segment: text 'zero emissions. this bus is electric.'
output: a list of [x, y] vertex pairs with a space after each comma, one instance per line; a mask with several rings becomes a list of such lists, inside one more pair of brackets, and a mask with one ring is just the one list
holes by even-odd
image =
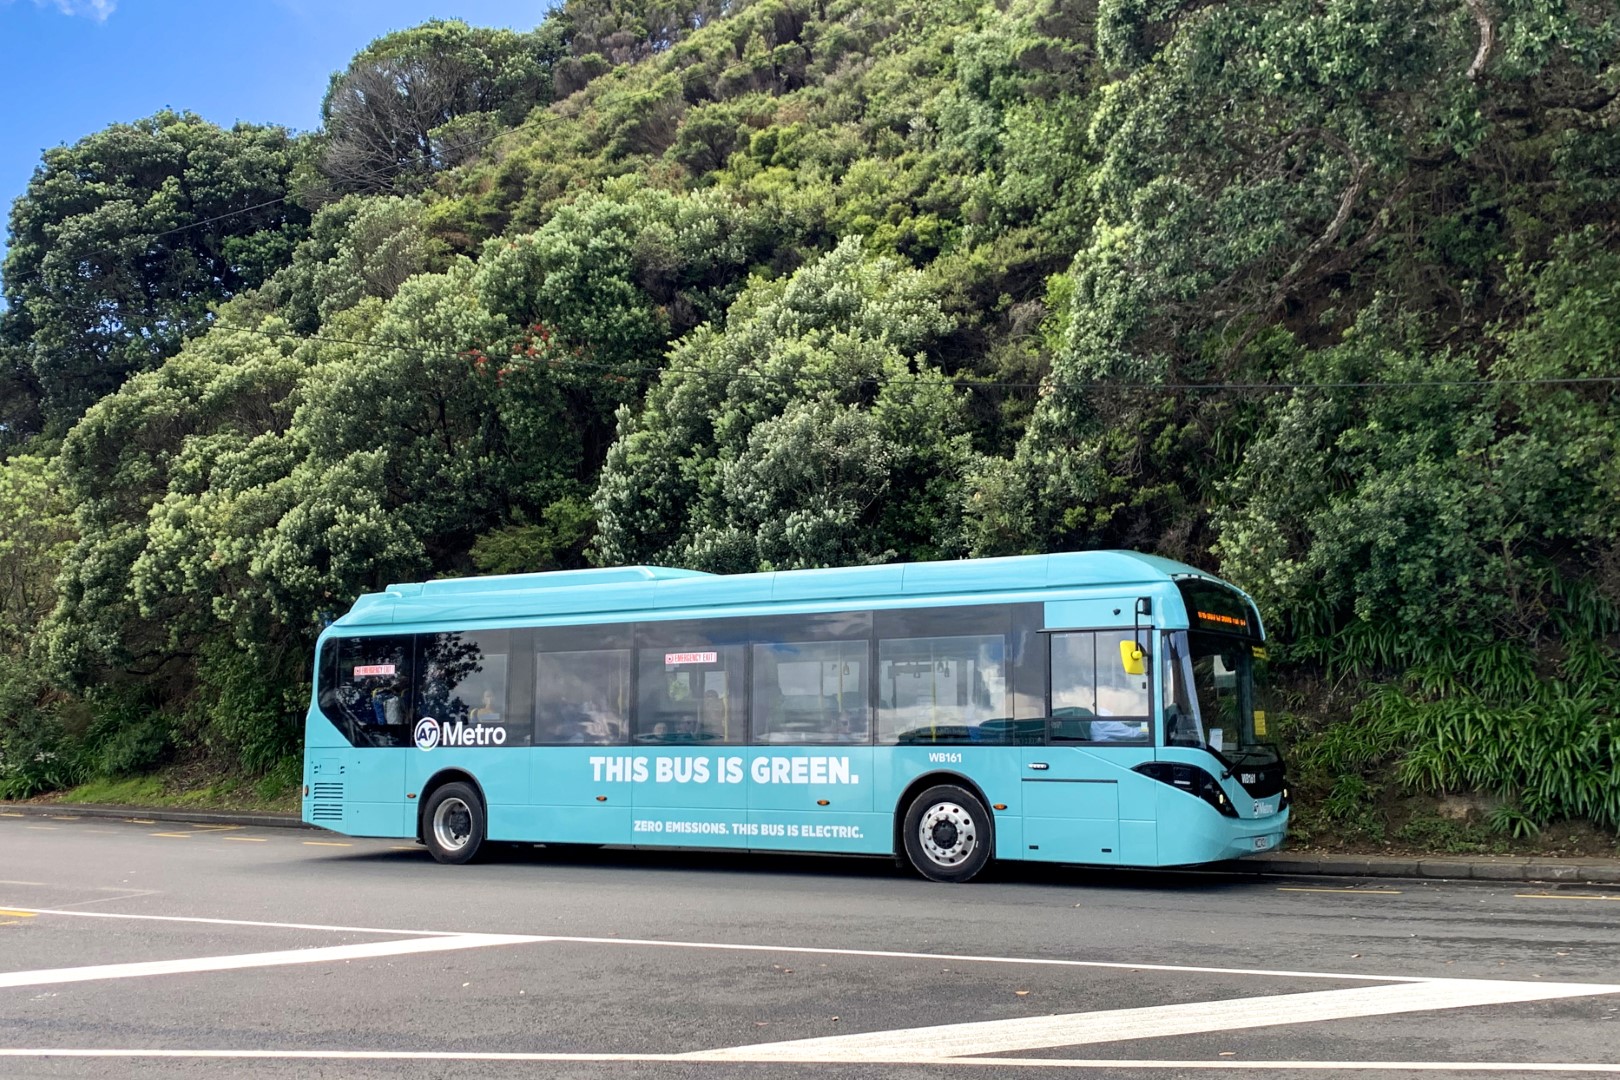
[[1290, 814], [1283, 761], [1268, 736], [1255, 685], [1266, 658], [1262, 625], [1252, 600], [1232, 586], [1180, 563], [1128, 552], [1080, 553], [732, 575], [644, 566], [404, 583], [363, 597], [321, 635], [306, 726], [304, 820], [352, 836], [417, 838], [443, 863], [468, 862], [490, 842], [691, 847], [895, 856], [935, 881], [968, 881], [994, 859], [1143, 867], [1202, 864], [1275, 848]]

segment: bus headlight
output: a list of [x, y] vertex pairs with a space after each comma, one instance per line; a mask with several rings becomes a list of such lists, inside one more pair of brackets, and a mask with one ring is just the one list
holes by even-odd
[[1239, 817], [1235, 807], [1218, 782], [1210, 773], [1196, 766], [1175, 762], [1146, 762], [1136, 767], [1135, 771], [1199, 797], [1226, 817]]

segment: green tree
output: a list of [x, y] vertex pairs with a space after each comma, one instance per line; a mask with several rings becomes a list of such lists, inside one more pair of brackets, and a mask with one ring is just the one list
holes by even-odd
[[413, 198], [382, 196], [348, 196], [316, 211], [307, 236], [293, 251], [291, 261], [266, 283], [265, 294], [300, 333], [314, 333], [333, 315], [356, 305], [365, 297], [388, 300], [408, 278], [444, 263], [442, 246], [427, 233], [422, 202]]
[[117, 388], [130, 374], [151, 369], [176, 352], [185, 337], [206, 325], [212, 305], [259, 284], [289, 256], [309, 219], [305, 211], [287, 200], [289, 180], [303, 150], [283, 128], [241, 124], [227, 131], [189, 114], [164, 112], [132, 124], [111, 126], [68, 147], [51, 149], [10, 214], [10, 245], [2, 271], [8, 308], [0, 318], [0, 357], [29, 367], [43, 396], [46, 419], [63, 430], [95, 400]]
[[556, 35], [472, 27], [459, 20], [436, 20], [379, 38], [354, 57], [345, 71], [334, 76], [321, 108], [326, 140], [319, 169], [336, 192], [412, 192], [421, 189], [432, 175], [457, 164], [479, 150], [497, 132], [522, 120], [531, 108], [551, 100], [551, 67], [561, 55], [562, 44]]
[[16, 455], [0, 465], [0, 653], [23, 654], [35, 629], [55, 604], [54, 581], [74, 540], [73, 520], [49, 460], [38, 456]]
[[[1407, 314], [1438, 312], [1475, 343], [1497, 303], [1504, 261], [1518, 246], [1536, 255], [1561, 231], [1587, 224], [1613, 190], [1603, 163], [1616, 161], [1612, 134], [1582, 111], [1612, 100], [1612, 56], [1620, 25], [1600, 5], [1474, 4], [1445, 0], [1421, 5], [1296, 3], [1148, 4], [1121, 1], [1098, 8], [1099, 58], [1118, 78], [1098, 90], [1091, 128], [1098, 143], [1097, 222], [1071, 269], [1070, 302], [1047, 393], [1014, 460], [987, 466], [977, 494], [986, 507], [977, 548], [1118, 543], [1195, 552], [1207, 546], [1205, 506], [1260, 422], [1256, 408], [1231, 397], [1166, 390], [1121, 394], [1111, 383], [1179, 385], [1288, 379], [1306, 349], [1342, 338], [1379, 296], [1400, 296]], [[1543, 122], [1559, 129], [1572, 170], [1552, 184], [1559, 198], [1540, 193], [1547, 137]]]
[[594, 500], [600, 521], [596, 553], [603, 562], [659, 561], [728, 571], [875, 561], [953, 551], [960, 477], [967, 453], [960, 401], [921, 352], [951, 328], [922, 276], [889, 259], [866, 257], [853, 239], [782, 281], [754, 285], [733, 305], [723, 330], [706, 323], [678, 343], [639, 415], [621, 410], [618, 438], [609, 453]]

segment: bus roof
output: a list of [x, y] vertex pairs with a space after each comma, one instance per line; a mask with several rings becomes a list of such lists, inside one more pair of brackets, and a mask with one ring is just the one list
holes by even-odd
[[519, 619], [606, 621], [615, 616], [669, 618], [684, 610], [713, 615], [724, 609], [778, 609], [795, 606], [894, 606], [930, 600], [948, 603], [957, 598], [990, 598], [984, 594], [1018, 594], [1026, 599], [1045, 590], [1097, 587], [1126, 589], [1165, 584], [1188, 577], [1220, 582], [1188, 564], [1128, 551], [1090, 551], [994, 558], [725, 575], [665, 567], [639, 566], [447, 579], [389, 585], [384, 592], [362, 595], [335, 626], [490, 622]]

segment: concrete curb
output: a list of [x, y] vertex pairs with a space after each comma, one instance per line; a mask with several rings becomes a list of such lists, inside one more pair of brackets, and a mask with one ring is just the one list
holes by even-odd
[[[1620, 860], [1585, 860], [1524, 857], [1453, 857], [1366, 856], [1280, 852], [1215, 864], [1203, 869], [1256, 876], [1432, 879], [1535, 883], [1539, 882], [1620, 885]], [[46, 803], [0, 803], [0, 812], [55, 819], [96, 818], [314, 830], [295, 814], [265, 812]]]
[[1620, 860], [1586, 860], [1527, 857], [1443, 857], [1319, 855], [1285, 852], [1272, 855], [1262, 855], [1221, 865], [1232, 872], [1271, 876], [1320, 876], [1458, 880], [1603, 884], [1620, 884]]
[[0, 812], [64, 820], [83, 818], [109, 818], [113, 819], [279, 828], [314, 829], [293, 813], [217, 810], [198, 810], [170, 807], [149, 807], [54, 803], [0, 803]]

